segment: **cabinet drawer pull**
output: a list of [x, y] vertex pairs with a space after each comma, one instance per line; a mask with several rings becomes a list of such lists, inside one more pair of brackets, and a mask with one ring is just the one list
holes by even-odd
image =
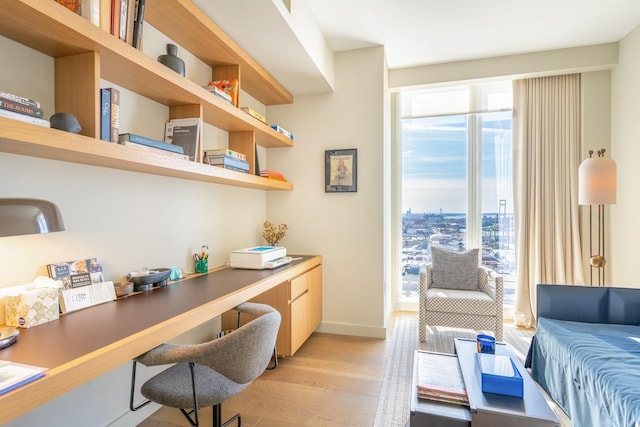
[[307, 288], [304, 292], [294, 298], [289, 302], [290, 304], [296, 301], [302, 297], [310, 291]]

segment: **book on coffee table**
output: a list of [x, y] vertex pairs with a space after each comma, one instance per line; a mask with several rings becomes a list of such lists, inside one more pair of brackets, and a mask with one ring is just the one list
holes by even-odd
[[467, 393], [457, 356], [440, 353], [418, 351], [417, 374], [417, 384], [418, 398], [457, 404], [468, 406], [469, 405]]

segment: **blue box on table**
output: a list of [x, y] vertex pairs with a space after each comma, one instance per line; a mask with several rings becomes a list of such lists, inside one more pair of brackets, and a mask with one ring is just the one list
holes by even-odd
[[476, 368], [480, 375], [482, 391], [492, 393], [523, 398], [523, 379], [521, 374], [512, 359], [508, 356], [483, 353], [476, 353]]

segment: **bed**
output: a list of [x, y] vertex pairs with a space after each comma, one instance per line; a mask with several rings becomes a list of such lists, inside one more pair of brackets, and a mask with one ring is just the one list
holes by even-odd
[[570, 417], [575, 427], [590, 426], [623, 426], [640, 427], [640, 289], [622, 288], [596, 288], [580, 286], [552, 285], [538, 285], [537, 329], [529, 351], [527, 366], [531, 368], [531, 375], [549, 394]]

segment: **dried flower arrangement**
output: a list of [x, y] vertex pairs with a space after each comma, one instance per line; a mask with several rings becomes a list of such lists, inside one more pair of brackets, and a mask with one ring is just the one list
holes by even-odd
[[272, 246], [277, 246], [278, 243], [284, 236], [289, 227], [285, 224], [281, 224], [276, 227], [270, 221], [266, 220], [263, 225], [264, 227], [263, 236], [266, 241]]

